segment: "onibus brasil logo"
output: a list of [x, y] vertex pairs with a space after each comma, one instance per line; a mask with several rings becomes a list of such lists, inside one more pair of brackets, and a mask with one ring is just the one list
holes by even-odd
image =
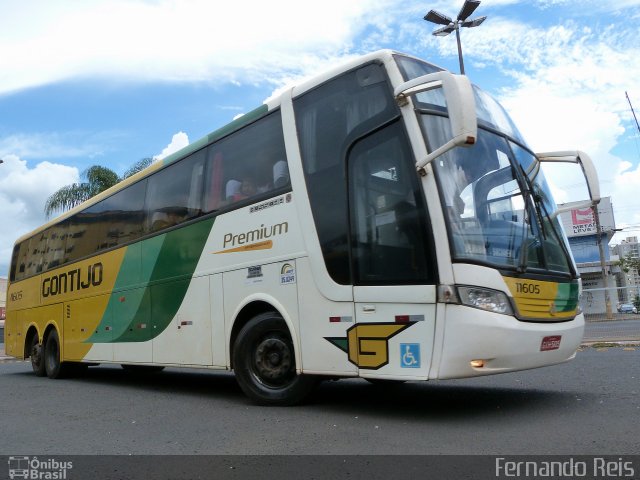
[[10, 456], [8, 462], [9, 478], [12, 479], [57, 480], [64, 480], [70, 478], [67, 471], [72, 469], [73, 465], [71, 461], [60, 461], [51, 458], [43, 459], [38, 459], [38, 457], [20, 456]]

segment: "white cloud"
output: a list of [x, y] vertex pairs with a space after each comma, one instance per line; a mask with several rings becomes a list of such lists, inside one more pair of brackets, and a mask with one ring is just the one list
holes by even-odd
[[161, 153], [153, 157], [154, 161], [161, 160], [166, 157], [189, 145], [189, 140], [187, 134], [181, 131], [173, 135], [171, 142], [163, 149]]
[[22, 158], [37, 159], [66, 159], [82, 157], [93, 158], [104, 154], [108, 145], [123, 135], [116, 132], [107, 132], [93, 133], [78, 131], [72, 132], [52, 132], [18, 133], [0, 137], [0, 156], [12, 154]]
[[4, 27], [0, 33], [0, 57], [6, 65], [13, 65], [0, 76], [0, 93], [7, 92], [80, 76], [94, 76], [143, 80], [230, 82], [234, 81], [257, 82], [273, 75], [277, 82], [281, 71], [299, 70], [301, 58], [306, 57], [311, 61], [337, 55], [349, 45], [355, 33], [365, 25], [367, 16], [375, 13], [390, 0], [328, 0], [315, 4], [312, 10], [302, 8], [297, 0], [280, 0], [276, 7], [272, 3], [247, 0], [232, 2], [213, 2], [206, 0], [168, 0], [148, 1], [114, 0], [107, 3], [95, 0], [62, 4], [45, 0], [6, 0], [0, 9]]
[[4, 163], [0, 165], [0, 203], [3, 207], [0, 216], [0, 222], [3, 226], [4, 232], [0, 239], [0, 276], [6, 276], [14, 242], [18, 237], [36, 228], [46, 221], [44, 213], [44, 206], [47, 198], [61, 187], [79, 181], [79, 172], [76, 168], [44, 161], [32, 167], [15, 155], [9, 154], [3, 156]]

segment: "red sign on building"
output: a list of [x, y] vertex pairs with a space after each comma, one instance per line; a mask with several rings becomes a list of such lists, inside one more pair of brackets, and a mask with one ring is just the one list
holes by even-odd
[[577, 209], [571, 210], [572, 224], [573, 230], [573, 234], [581, 234], [596, 233], [597, 230], [596, 225], [594, 220], [593, 211], [590, 207], [586, 209]]

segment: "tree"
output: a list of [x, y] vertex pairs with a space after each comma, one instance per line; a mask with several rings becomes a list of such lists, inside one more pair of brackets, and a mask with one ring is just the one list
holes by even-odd
[[90, 167], [82, 173], [81, 177], [86, 182], [75, 183], [62, 187], [48, 198], [45, 204], [45, 213], [48, 219], [55, 211], [65, 211], [69, 210], [131, 176], [148, 167], [153, 162], [152, 158], [147, 157], [142, 159], [137, 162], [120, 177], [112, 170], [108, 168], [96, 165]]
[[631, 270], [634, 269], [640, 272], [640, 258], [630, 255], [632, 254], [627, 254], [626, 256], [621, 258], [617, 263], [626, 274]]
[[[617, 263], [625, 274], [635, 269], [637, 275], [640, 271], [640, 258], [636, 256], [632, 256], [631, 254], [627, 254], [626, 256], [621, 258]], [[640, 312], [640, 295], [636, 294], [636, 295], [632, 303]]]

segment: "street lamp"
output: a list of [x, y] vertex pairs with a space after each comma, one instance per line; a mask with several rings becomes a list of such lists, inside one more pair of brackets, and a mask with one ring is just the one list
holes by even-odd
[[460, 69], [460, 74], [465, 75], [463, 60], [459, 30], [462, 26], [468, 28], [480, 26], [487, 17], [485, 16], [470, 20], [466, 20], [473, 13], [480, 4], [480, 0], [466, 0], [457, 16], [455, 21], [449, 17], [435, 10], [431, 10], [425, 15], [424, 20], [440, 25], [446, 26], [435, 30], [432, 34], [435, 36], [447, 36], [455, 30], [457, 41]]

